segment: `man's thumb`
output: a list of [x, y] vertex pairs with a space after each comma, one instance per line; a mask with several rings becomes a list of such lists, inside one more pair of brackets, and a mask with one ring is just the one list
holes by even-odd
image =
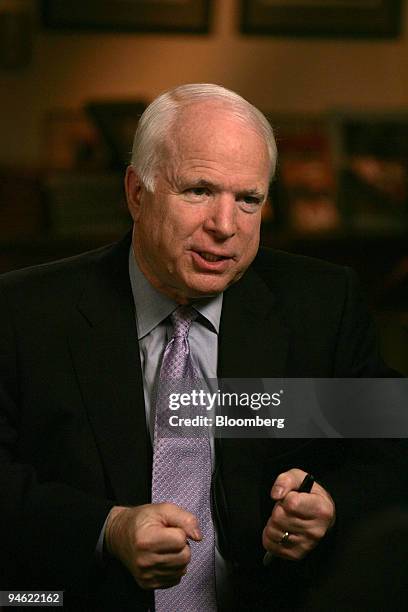
[[202, 534], [197, 519], [193, 514], [174, 504], [164, 504], [163, 510], [165, 519], [168, 526], [182, 528], [185, 532], [187, 537], [196, 541], [200, 541], [202, 538]]

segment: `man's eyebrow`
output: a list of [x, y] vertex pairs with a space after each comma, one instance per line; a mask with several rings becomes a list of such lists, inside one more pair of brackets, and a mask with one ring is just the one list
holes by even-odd
[[237, 195], [243, 197], [254, 197], [258, 198], [262, 200], [265, 198], [265, 193], [257, 189], [250, 189], [248, 190], [243, 190], [238, 192]]
[[179, 184], [192, 186], [200, 188], [204, 188], [221, 189], [220, 185], [206, 179], [202, 178], [197, 178], [179, 177], [178, 181]]
[[[190, 185], [199, 188], [207, 188], [215, 190], [222, 190], [222, 186], [219, 184], [204, 178], [195, 178], [189, 179], [180, 177], [179, 182], [184, 185]], [[237, 190], [236, 195], [240, 197], [247, 196], [256, 197], [262, 200], [265, 198], [265, 193], [256, 188], [251, 189]]]

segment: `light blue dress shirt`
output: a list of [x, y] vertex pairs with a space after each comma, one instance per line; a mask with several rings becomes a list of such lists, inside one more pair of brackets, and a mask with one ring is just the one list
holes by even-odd
[[[169, 315], [177, 308], [179, 304], [154, 288], [148, 281], [137, 265], [131, 248], [129, 259], [129, 272], [136, 312], [136, 322], [144, 386], [144, 394], [146, 413], [146, 419], [150, 434], [153, 441], [152, 412], [151, 401], [152, 393], [159, 376], [161, 362], [164, 350], [172, 335], [173, 331]], [[191, 357], [200, 378], [205, 381], [217, 378], [218, 337], [222, 306], [223, 294], [210, 298], [196, 300], [192, 306], [202, 315], [192, 322], [189, 334], [189, 340]]]

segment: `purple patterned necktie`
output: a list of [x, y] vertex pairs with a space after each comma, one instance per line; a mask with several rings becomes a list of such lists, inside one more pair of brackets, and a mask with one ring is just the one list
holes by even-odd
[[211, 612], [216, 611], [214, 545], [214, 529], [211, 514], [210, 490], [211, 486], [211, 462], [209, 434], [193, 437], [165, 437], [169, 414], [168, 395], [171, 390], [187, 392], [192, 390], [198, 377], [191, 360], [188, 338], [191, 323], [197, 316], [197, 311], [188, 306], [179, 306], [171, 316], [174, 329], [173, 335], [166, 347], [161, 365], [155, 415], [154, 448], [152, 494], [152, 503], [171, 502], [192, 513], [197, 517], [203, 537], [201, 542], [191, 541], [191, 560], [187, 568], [187, 573], [176, 587], [155, 590], [155, 612]]

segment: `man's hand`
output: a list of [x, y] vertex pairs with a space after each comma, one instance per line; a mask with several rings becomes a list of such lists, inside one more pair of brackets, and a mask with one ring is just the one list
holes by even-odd
[[166, 588], [178, 584], [185, 573], [191, 556], [187, 537], [199, 542], [202, 538], [197, 521], [194, 515], [173, 504], [166, 503], [137, 506], [129, 508], [116, 506], [112, 509], [108, 517], [105, 533], [105, 541], [108, 551], [125, 565], [136, 580], [141, 588], [145, 589]]
[[[335, 506], [331, 497], [325, 489], [315, 482], [310, 493], [301, 493], [297, 492], [307, 472], [297, 469], [292, 469], [279, 475], [272, 486], [271, 496], [276, 502], [271, 515], [264, 529], [262, 539], [264, 548], [272, 554], [287, 560], [300, 560], [317, 545], [335, 521]], [[289, 535], [282, 543], [282, 538], [287, 531]]]

